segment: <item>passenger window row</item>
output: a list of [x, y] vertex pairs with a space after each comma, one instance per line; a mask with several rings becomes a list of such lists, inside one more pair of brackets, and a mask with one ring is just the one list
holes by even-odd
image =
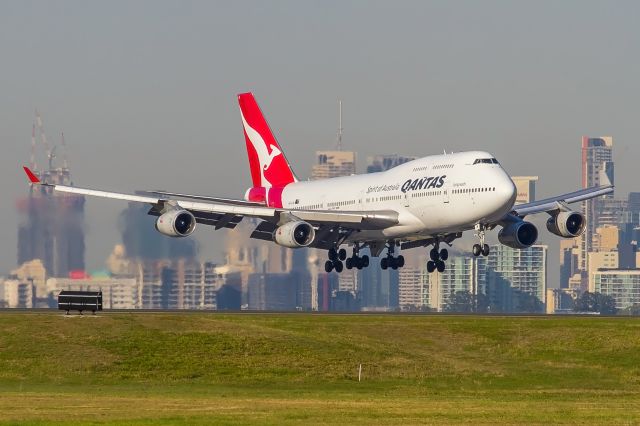
[[328, 203], [328, 207], [336, 207], [345, 206], [353, 204], [355, 204], [355, 200], [350, 200], [348, 201], [344, 201]]
[[453, 195], [454, 194], [464, 194], [468, 193], [485, 192], [493, 192], [495, 191], [495, 187], [483, 187], [481, 188], [470, 188], [456, 189], [452, 190]]
[[442, 169], [453, 168], [454, 166], [454, 164], [443, 164], [439, 165], [436, 165], [432, 168], [435, 169]]
[[444, 192], [442, 191], [428, 191], [424, 192], [412, 193], [412, 198], [424, 197], [431, 196], [437, 196], [442, 194]]

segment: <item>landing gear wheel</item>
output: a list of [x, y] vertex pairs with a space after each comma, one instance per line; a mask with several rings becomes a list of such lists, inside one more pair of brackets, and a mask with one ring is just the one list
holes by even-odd
[[447, 249], [442, 249], [440, 252], [440, 259], [444, 261], [445, 261], [449, 258], [448, 257], [449, 254]]
[[427, 269], [428, 273], [431, 273], [435, 271], [436, 267], [436, 266], [435, 262], [430, 260], [430, 261], [427, 262]]
[[346, 250], [344, 249], [340, 249], [338, 252], [338, 256], [339, 260], [344, 261], [346, 259], [347, 255]]
[[343, 270], [343, 263], [340, 261], [334, 261], [334, 265], [335, 270], [337, 273], [341, 273]]
[[328, 250], [328, 256], [329, 260], [334, 261], [338, 259], [338, 254], [335, 248], [332, 248]]
[[357, 258], [356, 267], [358, 270], [361, 270], [364, 266], [363, 262], [364, 263], [362, 258], [358, 257], [360, 258]]
[[439, 273], [440, 273], [444, 272], [445, 268], [445, 264], [444, 261], [440, 260], [437, 262], [436, 263], [436, 267]]
[[403, 256], [401, 255], [399, 256], [398, 256], [396, 261], [399, 268], [402, 268], [404, 266], [405, 262], [405, 260]]
[[388, 264], [388, 258], [382, 258], [380, 262], [381, 269], [385, 270], [387, 269], [389, 265]]
[[365, 268], [369, 266], [369, 256], [367, 255], [365, 255], [361, 257], [362, 265]]
[[489, 245], [485, 244], [484, 244], [481, 251], [483, 256], [488, 256], [490, 252], [490, 248]]
[[353, 258], [347, 258], [345, 262], [346, 269], [347, 269], [351, 270], [354, 265], [354, 260], [356, 265], [357, 265], [357, 259]]
[[434, 247], [434, 248], [430, 250], [430, 259], [435, 262], [436, 261], [439, 259], [439, 254], [438, 250]]
[[472, 250], [474, 256], [477, 257], [482, 253], [482, 249], [480, 245], [478, 244], [474, 244]]
[[325, 263], [325, 272], [330, 273], [333, 269], [333, 262], [331, 260], [327, 260]]
[[397, 258], [391, 257], [389, 259], [389, 265], [393, 270], [397, 270], [398, 266], [398, 263]]

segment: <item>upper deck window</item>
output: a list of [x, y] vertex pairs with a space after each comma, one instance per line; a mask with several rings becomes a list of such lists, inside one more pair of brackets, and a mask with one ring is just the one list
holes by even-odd
[[473, 164], [479, 164], [483, 163], [488, 164], [499, 164], [497, 160], [494, 158], [484, 158], [482, 159], [476, 159]]

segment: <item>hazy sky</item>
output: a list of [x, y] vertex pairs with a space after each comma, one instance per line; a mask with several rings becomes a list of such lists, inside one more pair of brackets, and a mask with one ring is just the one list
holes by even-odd
[[[41, 110], [48, 138], [54, 142], [64, 129], [75, 185], [126, 191], [155, 188], [240, 198], [250, 183], [236, 93], [253, 91], [300, 178], [308, 176], [315, 150], [332, 148], [337, 125], [337, 98], [343, 99], [345, 149], [357, 150], [362, 170], [366, 155], [392, 152], [422, 156], [449, 150], [485, 149], [494, 153], [511, 174], [539, 175], [539, 197], [576, 189], [580, 183], [580, 136], [614, 136], [617, 194], [638, 190], [640, 69], [640, 2], [634, 1], [557, 1], [319, 2], [58, 1], [54, 2], [0, 1], [0, 139], [4, 149], [0, 157], [0, 187], [5, 201], [0, 208], [0, 274], [15, 266], [18, 217], [14, 201], [29, 191], [20, 165], [28, 163], [34, 108]], [[87, 268], [101, 268], [113, 245], [121, 241], [115, 219], [125, 205], [117, 201], [87, 200]], [[208, 258], [219, 259], [223, 232], [200, 226], [196, 232]], [[546, 231], [541, 232], [541, 242], [558, 245]]]

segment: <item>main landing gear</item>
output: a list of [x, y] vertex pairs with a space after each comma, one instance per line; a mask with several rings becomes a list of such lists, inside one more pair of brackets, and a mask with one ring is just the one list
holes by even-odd
[[331, 248], [328, 252], [329, 259], [325, 263], [325, 271], [328, 273], [335, 269], [336, 272], [338, 273], [342, 272], [344, 267], [343, 262], [346, 258], [347, 253], [345, 249], [341, 249], [337, 250], [336, 248]]
[[437, 240], [432, 249], [431, 249], [429, 254], [431, 259], [427, 263], [427, 270], [430, 274], [436, 270], [441, 273], [445, 271], [445, 262], [448, 258], [448, 250], [444, 247], [441, 251], [439, 248], [439, 243]]
[[395, 270], [404, 266], [405, 262], [404, 257], [400, 255], [396, 257], [393, 256], [395, 244], [394, 242], [390, 242], [388, 245], [387, 257], [381, 259], [380, 263], [381, 269], [385, 270], [389, 268]]
[[344, 265], [348, 269], [356, 268], [360, 270], [369, 266], [369, 256], [367, 255], [360, 256], [359, 253], [360, 246], [356, 243], [354, 245], [352, 257], [347, 258], [347, 253], [345, 249], [339, 249], [333, 248], [329, 249], [328, 254], [329, 259], [325, 263], [325, 271], [328, 273], [334, 270], [338, 273], [343, 272]]
[[356, 268], [360, 270], [369, 266], [369, 256], [367, 255], [359, 256], [359, 250], [360, 248], [358, 244], [359, 243], [355, 243], [353, 249], [353, 253], [351, 257], [346, 259], [345, 264], [347, 269]]
[[474, 244], [472, 248], [473, 256], [477, 257], [481, 255], [485, 257], [489, 255], [490, 251], [489, 245], [485, 244], [485, 227], [481, 224], [477, 224], [475, 228], [477, 233], [474, 235], [480, 239], [480, 244]]

